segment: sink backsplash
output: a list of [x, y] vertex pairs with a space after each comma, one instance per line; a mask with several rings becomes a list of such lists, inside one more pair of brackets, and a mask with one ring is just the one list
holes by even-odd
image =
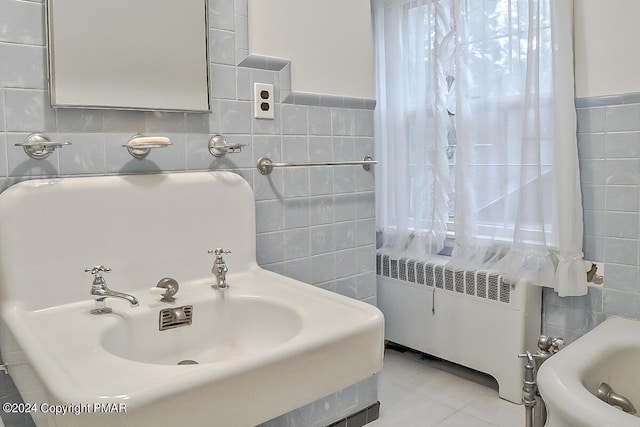
[[211, 269], [214, 257], [207, 251], [214, 246], [232, 250], [227, 256], [230, 265], [229, 274], [247, 272], [256, 265], [254, 201], [250, 188], [239, 175], [228, 172], [199, 172], [195, 173], [117, 176], [75, 177], [24, 181], [0, 193], [0, 284], [4, 303], [16, 304], [29, 312], [87, 300], [93, 279], [86, 269], [95, 266], [106, 266], [111, 270], [104, 278], [111, 289], [141, 297], [163, 277], [171, 277], [182, 283], [197, 280], [213, 280]]

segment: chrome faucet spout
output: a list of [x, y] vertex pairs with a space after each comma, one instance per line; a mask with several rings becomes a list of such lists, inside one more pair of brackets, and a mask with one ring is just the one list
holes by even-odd
[[214, 274], [217, 276], [218, 280], [218, 287], [222, 289], [227, 288], [228, 285], [226, 279], [226, 274], [228, 271], [228, 267], [224, 264], [219, 264], [221, 265], [216, 265]]
[[140, 305], [137, 298], [132, 295], [120, 292], [114, 291], [108, 288], [105, 283], [104, 286], [96, 289], [92, 288], [91, 295], [96, 301], [100, 300], [103, 301], [107, 298], [118, 298], [123, 299], [129, 302], [131, 307], [136, 307]]
[[105, 280], [102, 276], [102, 273], [107, 273], [111, 271], [110, 268], [102, 266], [96, 266], [96, 267], [84, 269], [85, 271], [94, 275], [94, 279], [92, 285], [90, 293], [91, 297], [95, 300], [96, 308], [90, 311], [91, 314], [100, 314], [111, 313], [112, 309], [106, 306], [105, 299], [108, 298], [118, 298], [123, 299], [129, 302], [130, 306], [135, 307], [140, 306], [137, 298], [132, 295], [112, 290], [108, 287]]
[[597, 396], [602, 400], [610, 405], [619, 407], [625, 412], [631, 414], [635, 414], [636, 410], [630, 400], [623, 396], [619, 394], [614, 392], [612, 388], [608, 384], [603, 382], [600, 385], [597, 391]]
[[232, 253], [228, 250], [225, 250], [221, 248], [218, 248], [214, 250], [209, 250], [208, 253], [215, 254], [216, 257], [212, 268], [212, 272], [216, 278], [217, 283], [213, 286], [221, 290], [227, 289], [228, 285], [226, 278], [226, 273], [229, 271], [225, 260], [222, 255]]

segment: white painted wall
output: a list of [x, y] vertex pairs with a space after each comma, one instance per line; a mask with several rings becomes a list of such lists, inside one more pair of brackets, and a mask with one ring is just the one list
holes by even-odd
[[374, 99], [373, 55], [371, 25], [370, 0], [249, 0], [249, 51], [253, 54], [283, 58], [291, 60], [292, 88], [293, 92], [305, 92]]
[[638, 46], [640, 42], [640, 0], [574, 0], [575, 24], [574, 28], [575, 40], [575, 63], [576, 97], [585, 97], [610, 95], [634, 92], [640, 92], [640, 50]]
[[[369, 98], [374, 98], [372, 38], [371, 33], [370, 0], [249, 0], [249, 53], [284, 58], [292, 61], [292, 89], [296, 91]], [[637, 21], [640, 16], [640, 0], [574, 0], [575, 10], [575, 63], [576, 97], [585, 97], [609, 95], [640, 91], [640, 26]]]

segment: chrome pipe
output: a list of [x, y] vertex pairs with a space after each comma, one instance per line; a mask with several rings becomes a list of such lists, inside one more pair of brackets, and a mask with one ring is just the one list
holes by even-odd
[[534, 421], [536, 427], [542, 427], [546, 424], [547, 418], [547, 411], [546, 404], [540, 395], [536, 396], [537, 403], [534, 412], [535, 416]]
[[522, 402], [525, 408], [525, 427], [539, 427], [536, 423], [536, 405], [540, 402], [537, 398], [536, 367], [534, 356], [529, 350], [524, 353], [517, 356], [526, 359], [525, 370], [522, 392]]
[[534, 407], [525, 405], [525, 427], [535, 427], [534, 418]]
[[257, 163], [257, 168], [260, 173], [264, 175], [267, 175], [271, 173], [274, 167], [307, 167], [332, 166], [361, 165], [366, 171], [370, 170], [370, 166], [378, 163], [379, 162], [374, 160], [368, 155], [359, 161], [339, 161], [317, 162], [298, 162], [280, 163], [274, 162], [268, 157], [264, 156], [259, 159]]

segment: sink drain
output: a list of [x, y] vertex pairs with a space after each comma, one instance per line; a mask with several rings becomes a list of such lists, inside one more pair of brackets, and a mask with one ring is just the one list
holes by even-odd
[[192, 360], [186, 359], [188, 360], [183, 360], [177, 363], [177, 365], [189, 365], [198, 364], [198, 362], [194, 360]]

